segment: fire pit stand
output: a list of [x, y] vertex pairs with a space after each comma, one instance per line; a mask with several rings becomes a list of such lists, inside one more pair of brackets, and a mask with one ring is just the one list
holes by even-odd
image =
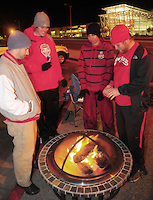
[[[52, 187], [55, 193], [62, 199], [71, 199], [67, 196], [71, 196], [72, 199], [78, 199], [82, 198], [93, 199], [97, 198], [107, 200], [105, 199], [110, 199], [117, 193], [119, 189], [127, 180], [130, 175], [132, 168], [133, 160], [130, 152], [123, 142], [117, 138], [107, 133], [99, 131], [91, 130], [81, 130], [79, 131], [74, 131], [62, 134], [50, 140], [43, 148], [40, 153], [38, 161], [39, 170], [43, 177]], [[96, 160], [97, 166], [93, 169], [87, 165], [86, 161], [90, 153], [94, 159], [94, 163]], [[84, 148], [77, 150], [77, 153], [73, 152], [81, 140], [81, 142], [87, 141], [86, 145]], [[68, 163], [69, 156], [71, 153], [74, 157], [69, 159], [74, 161], [72, 163]], [[97, 153], [95, 156], [93, 152], [95, 148]], [[78, 166], [82, 168], [79, 174], [78, 167]], [[75, 166], [74, 171], [73, 166]]]

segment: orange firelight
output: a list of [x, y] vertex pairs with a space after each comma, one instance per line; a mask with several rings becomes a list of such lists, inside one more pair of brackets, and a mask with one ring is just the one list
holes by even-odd
[[[77, 138], [74, 142], [68, 140], [63, 144], [67, 145], [66, 152], [64, 152], [64, 148], [58, 147], [55, 152], [55, 159], [56, 163], [59, 167], [61, 169], [65, 172], [73, 175], [78, 176], [96, 175], [100, 174], [104, 169], [107, 166], [108, 162], [106, 158], [103, 154], [101, 150], [100, 152], [98, 148], [98, 143], [94, 141], [98, 141], [98, 136], [100, 135], [96, 134], [98, 135], [90, 135], [89, 137], [79, 136]], [[99, 159], [101, 163], [102, 162], [106, 163], [104, 168], [99, 164]], [[69, 147], [69, 143], [74, 144], [76, 145], [70, 145]], [[65, 155], [66, 159], [64, 160]], [[62, 148], [62, 152], [61, 154], [61, 150]]]

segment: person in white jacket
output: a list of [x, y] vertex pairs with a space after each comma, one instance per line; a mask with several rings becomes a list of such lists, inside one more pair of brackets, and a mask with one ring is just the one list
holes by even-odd
[[38, 187], [31, 181], [31, 176], [33, 156], [35, 149], [36, 140], [37, 136], [37, 125], [36, 120], [39, 119], [40, 111], [40, 100], [35, 91], [33, 86], [23, 65], [18, 62], [29, 54], [29, 47], [31, 43], [30, 39], [23, 33], [19, 31], [14, 31], [16, 32], [9, 36], [7, 44], [8, 50], [0, 59], [0, 108], [0, 113], [6, 118], [5, 123], [7, 124], [8, 134], [12, 136], [13, 138], [14, 147], [13, 154], [14, 170], [18, 186], [24, 189], [26, 193], [32, 195], [36, 194], [40, 191]]

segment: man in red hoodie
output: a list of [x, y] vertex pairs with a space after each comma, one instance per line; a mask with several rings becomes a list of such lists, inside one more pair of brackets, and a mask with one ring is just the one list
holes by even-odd
[[60, 80], [64, 88], [67, 84], [67, 82], [62, 75], [62, 72], [57, 53], [55, 48], [55, 44], [51, 36], [47, 34], [50, 26], [50, 20], [48, 16], [43, 12], [38, 12], [34, 19], [34, 23], [31, 27], [26, 29], [24, 32], [31, 40], [31, 46], [29, 50], [29, 56], [22, 60], [36, 91], [39, 96], [41, 100], [41, 113], [40, 118], [38, 121], [38, 125], [40, 133], [39, 134], [42, 139], [44, 145], [49, 139], [49, 136], [54, 136], [57, 132], [56, 133], [58, 119], [59, 97], [59, 93], [58, 89]]
[[88, 41], [82, 46], [79, 61], [79, 67], [78, 72], [81, 88], [80, 97], [84, 97], [83, 107], [84, 125], [86, 129], [97, 129], [97, 106], [102, 120], [103, 131], [110, 133], [115, 136], [114, 122], [113, 111], [113, 105], [111, 101], [107, 98], [103, 96], [102, 92], [105, 87], [110, 81], [111, 76], [113, 71], [114, 53], [111, 44], [107, 43], [100, 35], [100, 29], [98, 24], [93, 23], [88, 26], [87, 33], [88, 37]]

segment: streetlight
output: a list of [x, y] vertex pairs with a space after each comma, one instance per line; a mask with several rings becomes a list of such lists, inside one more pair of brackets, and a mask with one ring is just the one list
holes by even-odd
[[69, 6], [69, 10], [70, 20], [70, 26], [72, 26], [72, 12], [71, 11], [72, 5], [70, 5], [66, 3], [65, 2], [64, 6]]
[[16, 31], [14, 29], [10, 29], [10, 33], [12, 34]]

